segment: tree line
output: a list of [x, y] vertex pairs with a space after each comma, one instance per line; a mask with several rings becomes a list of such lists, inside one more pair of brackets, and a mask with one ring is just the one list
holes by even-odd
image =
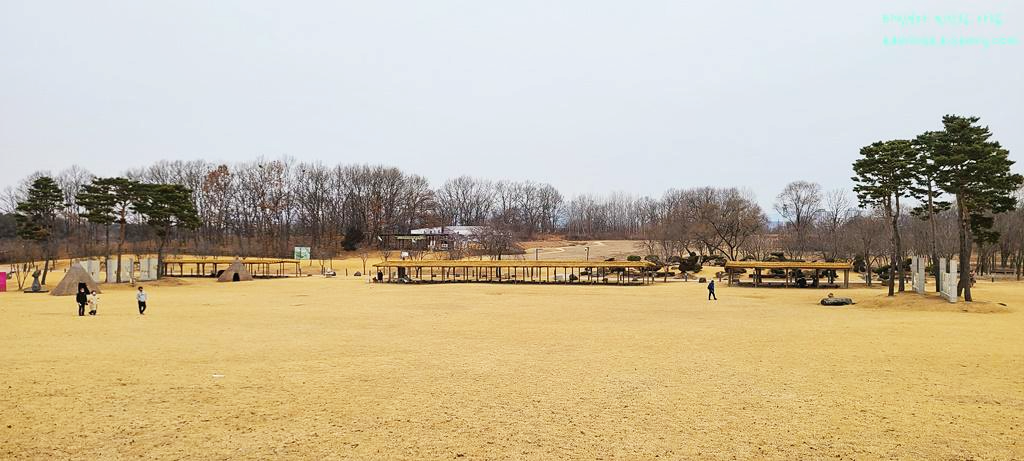
[[[113, 177], [97, 177], [76, 165], [56, 174], [36, 173], [0, 195], [0, 258], [6, 261], [109, 254], [165, 252], [289, 257], [293, 246], [311, 246], [314, 258], [334, 257], [343, 251], [375, 246], [379, 236], [422, 227], [481, 224], [521, 240], [554, 233], [570, 239], [637, 239], [640, 252], [667, 261], [692, 254], [701, 258], [854, 260], [870, 284], [874, 272], [901, 288], [907, 254], [928, 254], [932, 260], [957, 254], [965, 265], [977, 247], [979, 269], [988, 270], [997, 262], [1022, 270], [1022, 216], [1013, 195], [1020, 186], [1020, 176], [1011, 173], [1007, 153], [974, 118], [946, 116], [943, 130], [921, 134], [916, 139], [879, 142], [864, 147], [854, 165], [856, 199], [849, 190], [825, 190], [818, 184], [802, 180], [789, 183], [775, 198], [774, 210], [781, 221], [771, 222], [751, 191], [736, 188], [704, 187], [668, 190], [658, 198], [625, 193], [585, 194], [568, 199], [552, 185], [527, 181], [495, 181], [467, 176], [454, 177], [433, 188], [425, 178], [393, 167], [369, 165], [325, 165], [286, 158], [226, 164], [203, 161], [163, 161]], [[951, 241], [960, 242], [951, 253]]]

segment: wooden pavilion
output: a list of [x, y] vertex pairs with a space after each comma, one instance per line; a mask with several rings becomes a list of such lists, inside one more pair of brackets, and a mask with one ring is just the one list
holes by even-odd
[[656, 265], [647, 261], [613, 261], [499, 260], [395, 260], [375, 264], [381, 282], [414, 283], [438, 283], [461, 282], [601, 284], [628, 285], [644, 285], [654, 282]]
[[[729, 285], [744, 285], [758, 287], [764, 286], [789, 287], [806, 287], [837, 288], [841, 287], [836, 282], [840, 270], [843, 278], [842, 287], [849, 288], [849, 275], [853, 268], [852, 263], [848, 262], [798, 262], [794, 261], [774, 262], [748, 261], [728, 261], [725, 266]], [[749, 275], [750, 281], [742, 281], [742, 274], [747, 270], [752, 271]], [[821, 283], [823, 278], [828, 283]], [[779, 276], [778, 271], [784, 272]], [[768, 274], [763, 273], [768, 269]]]
[[[163, 259], [163, 275], [169, 277], [217, 277], [224, 270], [231, 266], [236, 260], [240, 261], [254, 278], [273, 278], [295, 276], [301, 276], [301, 260], [277, 258], [245, 258], [214, 256], [168, 256]], [[291, 271], [285, 270], [290, 267]]]

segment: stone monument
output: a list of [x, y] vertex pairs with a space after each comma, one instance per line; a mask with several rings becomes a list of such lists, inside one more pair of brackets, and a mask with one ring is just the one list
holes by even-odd
[[925, 287], [926, 280], [925, 269], [926, 266], [924, 257], [916, 256], [912, 258], [912, 284], [913, 290], [919, 294], [924, 294], [926, 290]]
[[144, 258], [140, 260], [140, 275], [138, 279], [140, 281], [150, 281], [157, 280], [158, 276], [158, 262], [157, 258]]
[[940, 289], [941, 295], [951, 303], [958, 302], [957, 290], [958, 286], [957, 260], [948, 261], [944, 258], [940, 258]]
[[100, 275], [100, 264], [99, 260], [93, 259], [84, 260], [78, 261], [78, 263], [89, 275], [94, 281], [100, 280], [99, 273]]
[[[122, 256], [121, 261], [121, 283], [128, 283], [132, 281], [133, 268], [134, 260], [130, 257]], [[108, 258], [106, 262], [106, 283], [117, 283], [117, 266], [118, 262], [117, 258]]]

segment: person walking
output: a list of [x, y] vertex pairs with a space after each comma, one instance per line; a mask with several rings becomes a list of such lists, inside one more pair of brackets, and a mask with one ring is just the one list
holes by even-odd
[[144, 291], [142, 286], [138, 287], [138, 292], [136, 296], [138, 302], [138, 306], [139, 314], [143, 316], [147, 306], [147, 295]]
[[97, 315], [98, 305], [99, 300], [97, 291], [92, 291], [89, 297], [89, 304], [90, 308], [89, 315], [93, 315], [93, 316]]
[[708, 299], [709, 300], [713, 300], [711, 299], [717, 300], [717, 297], [715, 293], [715, 283], [713, 279], [711, 279], [707, 287], [709, 292]]
[[88, 302], [88, 296], [86, 293], [85, 288], [79, 288], [79, 291], [76, 295], [76, 301], [78, 305], [78, 316], [85, 316], [85, 307]]

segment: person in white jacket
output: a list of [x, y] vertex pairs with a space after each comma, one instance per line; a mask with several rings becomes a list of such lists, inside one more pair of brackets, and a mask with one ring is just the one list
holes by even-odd
[[88, 301], [90, 309], [89, 314], [94, 316], [97, 315], [99, 299], [97, 291], [92, 291], [89, 296], [89, 301]]
[[139, 314], [143, 316], [147, 306], [146, 304], [147, 300], [147, 295], [144, 291], [142, 286], [138, 287], [138, 292], [136, 296], [138, 303]]

